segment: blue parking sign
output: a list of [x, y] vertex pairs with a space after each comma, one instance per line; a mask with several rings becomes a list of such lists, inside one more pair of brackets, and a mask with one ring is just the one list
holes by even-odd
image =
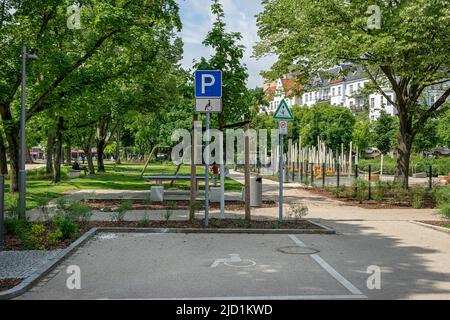
[[195, 72], [195, 98], [222, 98], [222, 72], [217, 70], [199, 70]]

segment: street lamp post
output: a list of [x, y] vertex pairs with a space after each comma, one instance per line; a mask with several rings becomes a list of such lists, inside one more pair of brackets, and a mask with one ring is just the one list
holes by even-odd
[[26, 63], [27, 59], [34, 60], [39, 58], [35, 55], [26, 53], [26, 46], [23, 45], [21, 59], [22, 57], [22, 94], [21, 117], [21, 127], [20, 136], [21, 150], [20, 154], [19, 175], [19, 213], [20, 217], [25, 217], [26, 205], [26, 173], [25, 169], [26, 155], [26, 142], [25, 138], [26, 118]]

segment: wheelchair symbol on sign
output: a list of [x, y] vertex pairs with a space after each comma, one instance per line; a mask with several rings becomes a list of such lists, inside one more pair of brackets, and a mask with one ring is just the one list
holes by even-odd
[[208, 103], [205, 107], [205, 111], [212, 111], [213, 109], [212, 105], [211, 104], [211, 100], [208, 100]]

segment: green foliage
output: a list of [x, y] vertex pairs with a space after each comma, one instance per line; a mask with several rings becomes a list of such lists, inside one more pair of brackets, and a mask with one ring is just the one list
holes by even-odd
[[61, 241], [59, 240], [63, 239], [63, 235], [62, 231], [58, 228], [56, 230], [52, 232], [48, 232], [47, 239], [49, 245], [56, 245]]
[[138, 226], [143, 228], [148, 227], [150, 222], [149, 217], [150, 216], [146, 213], [145, 213], [142, 218], [138, 221]]
[[380, 202], [384, 201], [386, 195], [389, 189], [389, 184], [386, 182], [380, 180], [376, 182], [375, 189], [373, 195], [374, 200]]
[[53, 217], [52, 221], [53, 225], [59, 229], [61, 231], [63, 240], [64, 239], [71, 239], [75, 238], [78, 232], [78, 225], [69, 218], [63, 215], [60, 214]]
[[[401, 164], [408, 163], [413, 140], [416, 134], [423, 131], [428, 119], [438, 118], [449, 110], [450, 104], [444, 103], [450, 95], [450, 89], [446, 88], [442, 80], [448, 79], [450, 64], [449, 36], [450, 10], [447, 0], [377, 1], [373, 4], [378, 6], [382, 14], [379, 29], [367, 27], [372, 18], [367, 14], [370, 3], [364, 0], [341, 1], [335, 0], [263, 0], [264, 10], [257, 17], [258, 34], [261, 39], [254, 49], [255, 57], [262, 57], [268, 54], [275, 54], [279, 59], [265, 75], [272, 80], [286, 73], [295, 74], [302, 81], [307, 82], [321, 70], [328, 69], [345, 61], [357, 64], [371, 80], [367, 87], [370, 91], [387, 95], [385, 88], [391, 88], [398, 98], [394, 103], [398, 118], [402, 124], [402, 130], [398, 130], [397, 139], [399, 159], [398, 164], [398, 173], [404, 186], [407, 186], [408, 178], [407, 167]], [[397, 146], [392, 143], [394, 129], [390, 130], [395, 124], [386, 119], [386, 123], [380, 124], [375, 137], [378, 146], [384, 153]], [[434, 85], [441, 87], [443, 93], [432, 106], [422, 103], [426, 91]], [[448, 130], [443, 129], [444, 139], [448, 139]]]
[[355, 118], [351, 111], [347, 108], [334, 106], [327, 104], [317, 104], [311, 108], [297, 107], [292, 108], [292, 111], [295, 118], [293, 125], [293, 129], [300, 133], [302, 137], [302, 143], [305, 145], [316, 145], [318, 137], [330, 147], [340, 148], [342, 143], [346, 149], [352, 139], [353, 127], [355, 123]]
[[353, 186], [355, 189], [355, 196], [357, 200], [361, 203], [365, 200], [367, 200], [368, 181], [365, 181], [365, 180], [361, 178], [358, 178], [353, 181]]
[[387, 154], [392, 149], [396, 139], [396, 134], [398, 130], [396, 119], [388, 114], [384, 112], [382, 112], [378, 120], [374, 124], [374, 144], [383, 154]]
[[432, 192], [432, 197], [433, 199], [440, 211], [439, 211], [442, 216], [448, 219], [450, 219], [450, 186], [445, 186], [447, 187], [439, 187], [435, 188]]
[[296, 221], [304, 219], [304, 217], [308, 214], [309, 210], [307, 206], [303, 204], [296, 203], [292, 203], [289, 205], [289, 209], [287, 213], [287, 220]]
[[26, 249], [35, 250], [44, 250], [46, 246], [47, 240], [47, 231], [44, 225], [42, 224], [33, 224], [31, 227], [30, 231], [22, 236], [21, 239], [22, 246]]
[[76, 221], [84, 223], [86, 223], [90, 220], [93, 213], [91, 208], [89, 206], [82, 202], [78, 202], [74, 201], [76, 202], [72, 202], [67, 206], [66, 211], [67, 215], [72, 221]]
[[423, 204], [423, 199], [426, 193], [425, 189], [423, 187], [417, 186], [415, 186], [410, 189], [410, 198], [411, 204], [413, 208], [418, 209], [422, 208]]
[[31, 226], [31, 225], [28, 219], [16, 217], [4, 217], [4, 226], [6, 235], [19, 236], [28, 232]]
[[126, 200], [122, 201], [116, 211], [112, 213], [111, 220], [120, 223], [124, 221], [125, 216], [128, 211], [132, 210], [133, 206], [133, 202], [130, 200]]
[[[211, 6], [211, 11], [215, 19], [212, 30], [209, 31], [203, 43], [205, 46], [210, 47], [215, 51], [209, 60], [203, 57], [200, 60], [193, 68], [200, 70], [222, 70], [222, 81], [224, 89], [222, 98], [223, 112], [219, 117], [219, 127], [225, 124], [225, 120], [231, 123], [241, 121], [241, 116], [249, 112], [249, 107], [254, 101], [252, 96], [247, 94], [246, 87], [246, 83], [248, 76], [246, 66], [242, 63], [245, 47], [239, 43], [242, 39], [241, 33], [237, 32], [227, 32], [226, 28], [224, 12], [219, 0], [213, 0]], [[214, 126], [215, 119], [214, 118], [212, 126]]]

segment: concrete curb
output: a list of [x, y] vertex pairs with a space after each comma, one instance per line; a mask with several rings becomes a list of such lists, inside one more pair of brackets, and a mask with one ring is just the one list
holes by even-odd
[[172, 228], [128, 228], [124, 227], [110, 228], [92, 228], [69, 246], [57, 255], [50, 261], [24, 280], [18, 285], [6, 291], [0, 292], [0, 300], [5, 300], [17, 297], [25, 293], [57, 267], [61, 262], [71, 256], [75, 251], [89, 240], [95, 235], [100, 232], [131, 233], [171, 233], [200, 234], [320, 234], [325, 235], [332, 234], [336, 234], [335, 230], [316, 222], [307, 221], [317, 226], [317, 229], [224, 229], [216, 229]]
[[437, 226], [432, 225], [423, 223], [418, 221], [409, 221], [410, 223], [421, 226], [428, 228], [433, 229], [437, 231], [445, 233], [450, 234], [450, 229], [448, 228]]
[[77, 249], [89, 240], [92, 236], [96, 234], [98, 230], [97, 228], [93, 228], [87, 232], [69, 246], [57, 255], [50, 261], [24, 280], [18, 285], [6, 291], [0, 292], [0, 300], [11, 299], [20, 295], [27, 291], [37, 283], [44, 277], [49, 274], [52, 270], [64, 260], [74, 253]]

